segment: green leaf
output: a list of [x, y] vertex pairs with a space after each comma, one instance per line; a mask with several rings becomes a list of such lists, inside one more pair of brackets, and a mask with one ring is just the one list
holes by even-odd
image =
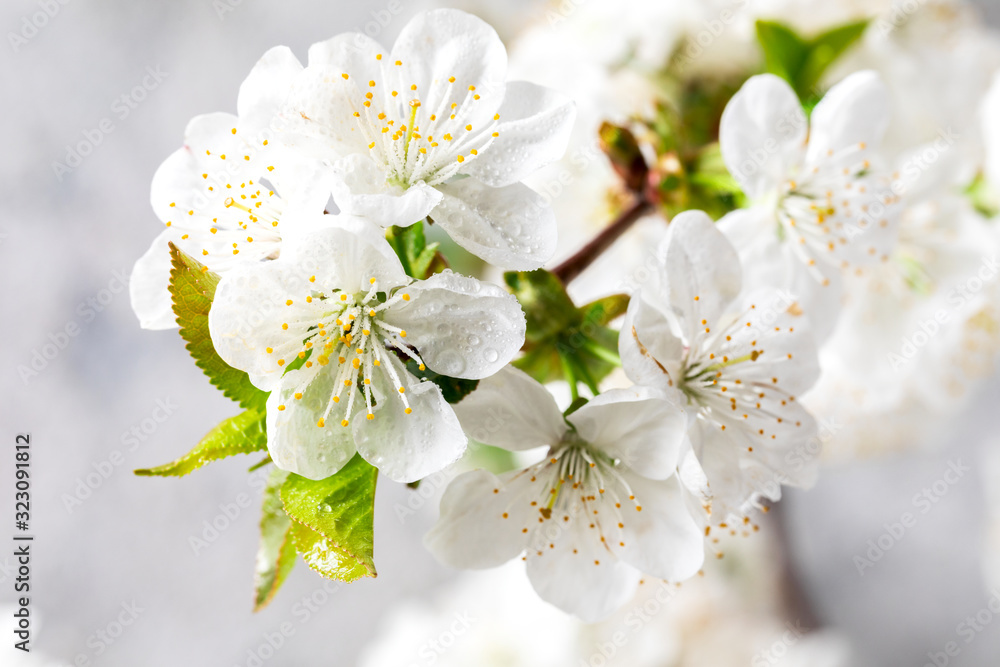
[[629, 296], [625, 294], [616, 294], [599, 299], [580, 308], [584, 320], [601, 325], [605, 325], [622, 315], [624, 315], [628, 307], [629, 301]]
[[323, 480], [314, 481], [291, 473], [281, 488], [280, 495], [284, 509], [293, 522], [291, 531], [297, 550], [311, 568], [328, 578], [349, 582], [365, 576], [377, 577], [373, 556], [373, 516], [377, 470], [357, 454], [353, 459], [336, 474]]
[[236, 401], [244, 408], [264, 412], [268, 393], [260, 390], [251, 383], [246, 372], [230, 367], [217, 353], [211, 340], [208, 325], [208, 317], [219, 276], [193, 258], [181, 251], [172, 242], [170, 246], [171, 264], [169, 290], [172, 297], [173, 309], [180, 327], [180, 335], [186, 342], [186, 348], [195, 360], [196, 364], [208, 377], [211, 383], [218, 388], [230, 399]]
[[832, 64], [860, 39], [869, 23], [866, 19], [856, 22], [842, 25], [822, 33], [809, 41], [809, 52], [800, 70], [796, 81], [800, 99], [807, 100], [802, 96], [808, 91], [815, 91], [823, 75]]
[[420, 365], [412, 359], [407, 359], [406, 365], [411, 374], [419, 378], [428, 380], [438, 385], [441, 390], [443, 398], [450, 404], [457, 403], [478, 387], [479, 380], [461, 379], [439, 374], [428, 369], [420, 370]]
[[438, 251], [439, 243], [427, 244], [424, 229], [424, 223], [421, 221], [407, 227], [391, 227], [386, 233], [386, 238], [398, 256], [407, 275], [417, 279], [425, 279], [447, 267], [447, 263]]
[[812, 106], [821, 95], [817, 88], [822, 77], [832, 64], [860, 39], [870, 22], [864, 20], [841, 25], [808, 39], [801, 36], [788, 26], [778, 22], [759, 20], [756, 25], [758, 40], [764, 52], [766, 71], [780, 76], [790, 83], [805, 106]]
[[527, 328], [526, 341], [531, 342], [538, 342], [552, 337], [580, 323], [581, 319], [580, 313], [567, 294], [564, 286], [555, 274], [541, 269], [530, 272], [508, 272], [504, 274], [505, 283], [509, 286], [521, 305], [526, 317]]
[[762, 20], [758, 20], [756, 24], [757, 37], [765, 55], [765, 65], [768, 72], [780, 76], [794, 86], [799, 72], [808, 55], [809, 48], [806, 42], [788, 26], [777, 22]]
[[280, 490], [290, 473], [275, 468], [270, 474], [263, 496], [262, 516], [260, 524], [261, 538], [256, 559], [254, 582], [255, 597], [254, 606], [255, 613], [269, 604], [293, 568], [296, 558], [296, 550], [292, 535], [292, 521], [284, 511], [280, 497]]
[[267, 446], [265, 415], [254, 410], [248, 410], [238, 415], [225, 420], [209, 432], [194, 449], [184, 456], [170, 463], [152, 468], [134, 470], [135, 474], [141, 476], [184, 476], [208, 463], [238, 454], [246, 454], [266, 450]]
[[605, 325], [627, 309], [628, 297], [624, 295], [613, 295], [578, 308], [573, 303], [559, 279], [553, 274], [543, 270], [529, 272], [509, 272], [505, 274], [505, 280], [521, 304], [526, 316], [527, 326], [525, 354], [514, 362], [515, 366], [543, 383], [563, 379], [568, 380], [574, 393], [578, 382], [586, 385], [591, 391], [596, 393], [597, 384], [617, 366], [617, 333]]

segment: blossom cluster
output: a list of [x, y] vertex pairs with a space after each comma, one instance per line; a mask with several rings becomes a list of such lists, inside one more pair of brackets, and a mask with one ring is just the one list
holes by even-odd
[[[917, 376], [903, 350], [887, 370], [873, 360], [912, 319], [896, 316], [904, 308], [923, 317], [947, 288], [964, 269], [969, 244], [981, 252], [997, 243], [970, 215], [947, 219], [940, 206], [963, 206], [948, 170], [910, 169], [923, 145], [899, 148], [891, 74], [857, 66], [818, 91], [797, 86], [798, 78], [749, 70], [719, 105], [717, 127], [693, 151], [663, 108], [623, 110], [587, 99], [566, 69], [601, 72], [608, 91], [621, 84], [619, 69], [566, 58], [551, 88], [507, 78], [519, 67], [489, 24], [456, 9], [419, 13], [388, 50], [362, 34], [344, 34], [310, 47], [305, 66], [284, 46], [266, 52], [240, 87], [236, 113], [199, 115], [188, 125], [183, 146], [163, 163], [152, 181], [152, 207], [165, 228], [135, 266], [130, 297], [143, 328], [172, 328], [182, 316], [175, 282], [179, 260], [217, 278], [206, 326], [215, 355], [261, 393], [267, 456], [280, 476], [321, 484], [345, 475], [358, 457], [392, 481], [413, 484], [460, 461], [472, 442], [511, 452], [504, 469], [471, 469], [455, 476], [441, 499], [440, 518], [424, 542], [442, 562], [461, 568], [490, 568], [520, 557], [540, 597], [588, 622], [605, 618], [632, 598], [643, 576], [681, 582], [700, 571], [716, 532], [754, 526], [751, 514], [781, 497], [782, 486], [808, 487], [816, 477], [823, 434], [814, 413], [828, 417], [830, 397], [860, 385], [892, 404]], [[649, 214], [658, 230], [638, 248], [623, 241], [588, 271], [543, 270], [568, 255], [585, 223], [573, 208], [610, 189], [577, 178], [578, 197], [539, 194], [581, 131], [604, 140], [602, 165], [634, 208], [615, 225]], [[672, 56], [635, 51], [682, 85], [699, 78], [698, 59], [679, 36]], [[586, 294], [611, 311], [592, 336], [575, 316]], [[292, 493], [280, 492], [280, 504], [293, 520], [332, 539], [315, 521], [299, 517]], [[585, 39], [572, 31], [594, 18], [584, 11], [556, 30], [559, 39]], [[961, 305], [962, 338], [990, 304]], [[299, 553], [316, 553], [294, 525], [287, 526]], [[509, 290], [482, 278], [504, 269]], [[324, 541], [324, 553], [350, 554], [351, 548]], [[659, 124], [634, 122], [643, 113], [661, 114]], [[937, 245], [940, 234], [961, 234], [961, 242]], [[515, 54], [531, 53], [530, 32]], [[619, 285], [628, 295], [606, 294], [607, 285]]]

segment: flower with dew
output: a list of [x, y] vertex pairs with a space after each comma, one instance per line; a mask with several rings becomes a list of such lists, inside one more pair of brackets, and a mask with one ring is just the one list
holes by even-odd
[[819, 373], [815, 340], [805, 325], [801, 310], [789, 295], [766, 289], [742, 297], [742, 270], [737, 252], [706, 214], [694, 210], [677, 216], [672, 222], [655, 270], [647, 284], [632, 297], [618, 343], [624, 371], [633, 382], [671, 392], [687, 408], [692, 422], [689, 431], [692, 449], [707, 482], [707, 493], [713, 516], [721, 522], [744, 514], [744, 506], [758, 496], [779, 499], [781, 483], [801, 486], [811, 483], [817, 461], [816, 423], [797, 398], [814, 384]]
[[503, 367], [521, 347], [525, 333], [525, 318], [515, 298], [499, 287], [446, 271], [421, 281], [412, 281], [378, 229], [364, 221], [337, 216], [335, 225], [307, 233], [287, 244], [280, 258], [262, 265], [239, 267], [222, 276], [208, 320], [214, 348], [227, 363], [248, 373], [254, 385], [270, 393], [267, 404], [267, 448], [277, 467], [317, 480], [335, 474], [357, 452], [395, 481], [411, 482], [443, 468], [461, 456], [468, 441], [437, 384], [416, 377], [426, 369], [451, 377], [471, 379], [485, 378]]
[[130, 283], [131, 302], [143, 328], [164, 329], [176, 326], [168, 290], [170, 265], [168, 246], [171, 242], [219, 274], [244, 264], [254, 264], [278, 257], [288, 231], [282, 221], [290, 207], [306, 212], [322, 212], [328, 200], [328, 189], [319, 186], [324, 173], [277, 146], [270, 123], [296, 72], [301, 68], [284, 46], [266, 52], [240, 87], [237, 103], [239, 115], [212, 113], [194, 117], [186, 127], [184, 146], [168, 157], [154, 174], [150, 197], [155, 214], [167, 226], [135, 265]]
[[748, 209], [737, 210], [721, 220], [719, 225], [738, 249], [745, 262], [760, 268], [748, 276], [755, 286], [770, 286], [796, 293], [819, 339], [823, 339], [834, 329], [841, 291], [841, 273], [848, 270], [858, 271], [889, 258], [896, 236], [897, 198], [876, 166], [878, 146], [889, 122], [889, 98], [877, 74], [865, 71], [850, 75], [827, 93], [807, 119], [795, 91], [785, 82], [772, 74], [752, 77], [730, 101], [723, 114], [720, 129], [720, 146], [726, 165], [753, 203]]
[[497, 566], [523, 553], [531, 585], [543, 599], [589, 622], [604, 618], [633, 596], [643, 573], [675, 582], [690, 577], [702, 567], [704, 548], [701, 531], [688, 509], [686, 492], [675, 475], [685, 433], [685, 414], [658, 389], [636, 387], [606, 391], [564, 418], [548, 390], [519, 370], [508, 368], [481, 382], [478, 388], [454, 407], [471, 438], [517, 452], [546, 446], [544, 458], [532, 466], [497, 476], [483, 469], [466, 473], [454, 479], [441, 499], [441, 518], [424, 539], [427, 546], [441, 561], [456, 567], [478, 569]]
[[279, 118], [286, 144], [321, 161], [339, 176], [332, 195], [340, 211], [366, 218], [382, 226], [412, 224], [429, 216], [462, 247], [492, 263], [507, 269], [527, 270], [539, 268], [555, 252], [556, 221], [544, 198], [520, 182], [524, 177], [563, 154], [574, 116], [574, 108], [568, 97], [528, 82], [506, 82], [507, 54], [496, 32], [482, 20], [458, 10], [442, 9], [422, 13], [405, 26], [390, 52], [362, 34], [342, 34], [310, 48], [308, 67], [296, 78]]

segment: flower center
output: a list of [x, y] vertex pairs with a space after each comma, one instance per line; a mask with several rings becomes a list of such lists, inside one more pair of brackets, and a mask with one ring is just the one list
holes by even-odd
[[[551, 449], [549, 458], [523, 471], [520, 475], [527, 476], [533, 487], [526, 497], [517, 497], [515, 502], [529, 502], [532, 511], [527, 516], [538, 518], [522, 528], [524, 534], [532, 533], [529, 554], [543, 555], [546, 548], [553, 550], [556, 539], [575, 522], [577, 528], [584, 524], [587, 530], [593, 530], [595, 539], [608, 549], [626, 546], [621, 531], [625, 528], [626, 516], [623, 507], [643, 511], [628, 484], [621, 474], [617, 462], [579, 438], [575, 432], [570, 431], [561, 442]], [[503, 518], [509, 518], [505, 511]]]
[[[412, 412], [399, 374], [390, 355], [395, 350], [418, 364], [421, 371], [425, 366], [414, 348], [405, 342], [406, 332], [383, 321], [383, 314], [401, 301], [409, 301], [410, 295], [401, 289], [391, 296], [379, 291], [376, 278], [371, 278], [369, 292], [350, 293], [339, 289], [311, 291], [301, 303], [289, 298], [285, 305], [291, 309], [291, 317], [282, 326], [282, 330], [296, 332], [292, 340], [279, 348], [268, 348], [267, 352], [276, 356], [276, 365], [282, 368], [289, 359], [300, 358], [305, 368], [312, 368], [314, 364], [325, 366], [336, 363], [331, 372], [335, 375], [334, 389], [323, 415], [316, 423], [322, 429], [335, 405], [346, 399], [346, 415], [340, 426], [347, 427], [356, 401], [364, 399], [367, 409], [367, 420], [374, 419], [373, 406], [377, 404], [371, 383], [380, 371], [403, 404], [406, 415]], [[303, 394], [295, 393], [295, 400], [301, 400]], [[315, 275], [308, 280], [315, 282]]]
[[[863, 142], [835, 151], [829, 150], [815, 163], [785, 183], [778, 194], [776, 202], [776, 215], [779, 222], [778, 235], [793, 241], [796, 254], [810, 269], [816, 279], [824, 284], [828, 282], [815, 266], [815, 256], [829, 256], [864, 234], [872, 225], [887, 226], [889, 222], [882, 217], [889, 202], [879, 202], [880, 206], [873, 205], [879, 200], [869, 189], [871, 164], [868, 158], [868, 146]], [[831, 257], [830, 262], [846, 268], [851, 264], [847, 259]], [[874, 246], [868, 250], [871, 255], [878, 253]]]
[[[474, 83], [458, 83], [454, 76], [431, 85], [429, 90], [419, 92], [416, 84], [405, 85], [393, 69], [403, 66], [398, 59], [392, 64], [382, 63], [382, 81], [371, 80], [356, 83], [357, 92], [365, 91], [362, 98], [351, 98], [351, 115], [355, 129], [364, 137], [371, 155], [385, 170], [389, 184], [404, 188], [421, 181], [433, 186], [445, 182], [460, 170], [465, 162], [474, 159], [500, 135], [496, 128], [499, 113], [486, 123], [477, 120], [476, 108], [481, 98]], [[343, 79], [353, 81], [349, 73], [341, 73]], [[399, 81], [399, 85], [386, 83], [393, 79]], [[375, 58], [382, 62], [382, 53]]]
[[[225, 270], [241, 259], [237, 257], [243, 249], [257, 259], [276, 259], [280, 252], [281, 234], [279, 230], [279, 223], [284, 207], [283, 201], [267, 183], [250, 179], [237, 181], [231, 177], [242, 168], [242, 162], [250, 162], [252, 150], [237, 155], [221, 153], [215, 154], [206, 149], [206, 155], [219, 158], [222, 170], [201, 173], [206, 188], [198, 194], [196, 201], [205, 203], [185, 210], [172, 201], [168, 206], [177, 209], [176, 219], [167, 220], [166, 226], [181, 233], [181, 240], [187, 241], [194, 233], [194, 240], [202, 243], [201, 253], [215, 270]], [[274, 166], [267, 166], [269, 172], [274, 170]]]

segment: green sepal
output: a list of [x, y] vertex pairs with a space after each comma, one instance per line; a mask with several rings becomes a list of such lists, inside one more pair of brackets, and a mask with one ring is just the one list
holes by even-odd
[[870, 22], [864, 20], [841, 25], [810, 38], [804, 38], [787, 25], [772, 21], [758, 20], [756, 26], [758, 41], [763, 49], [767, 71], [783, 78], [792, 86], [801, 101], [810, 109], [821, 96], [818, 86], [823, 75], [836, 60], [861, 38]]
[[613, 295], [578, 308], [573, 303], [559, 279], [552, 273], [542, 270], [530, 272], [507, 272], [504, 279], [521, 304], [526, 316], [527, 328], [524, 354], [512, 364], [543, 383], [564, 379], [568, 381], [575, 396], [577, 383], [583, 383], [595, 394], [599, 382], [617, 367], [617, 332], [605, 325], [627, 309], [628, 297], [624, 295]]
[[265, 414], [252, 409], [225, 420], [215, 427], [201, 440], [197, 446], [184, 456], [170, 463], [152, 468], [134, 470], [135, 474], [141, 476], [184, 476], [208, 463], [238, 454], [246, 454], [267, 450], [266, 421]]
[[291, 473], [281, 487], [280, 496], [285, 511], [292, 520], [291, 534], [296, 548], [310, 568], [327, 578], [348, 582], [364, 577], [377, 577], [373, 556], [373, 518], [377, 470], [357, 454], [337, 474], [322, 480], [314, 481]]
[[427, 244], [423, 220], [407, 227], [393, 226], [386, 231], [386, 239], [394, 250], [402, 265], [406, 274], [415, 279], [422, 280], [447, 268], [447, 263], [439, 251], [439, 243]]
[[263, 494], [262, 513], [260, 525], [261, 537], [256, 559], [254, 578], [254, 612], [259, 611], [269, 604], [293, 568], [296, 560], [296, 548], [292, 536], [292, 522], [284, 510], [280, 497], [280, 490], [290, 473], [276, 468], [271, 471]]
[[199, 262], [170, 243], [171, 266], [169, 288], [172, 299], [172, 306], [178, 322], [180, 335], [186, 342], [186, 348], [194, 359], [196, 364], [208, 377], [211, 383], [223, 392], [225, 396], [237, 402], [244, 408], [264, 412], [268, 394], [252, 384], [247, 373], [229, 366], [216, 352], [209, 333], [208, 316], [220, 277]]

